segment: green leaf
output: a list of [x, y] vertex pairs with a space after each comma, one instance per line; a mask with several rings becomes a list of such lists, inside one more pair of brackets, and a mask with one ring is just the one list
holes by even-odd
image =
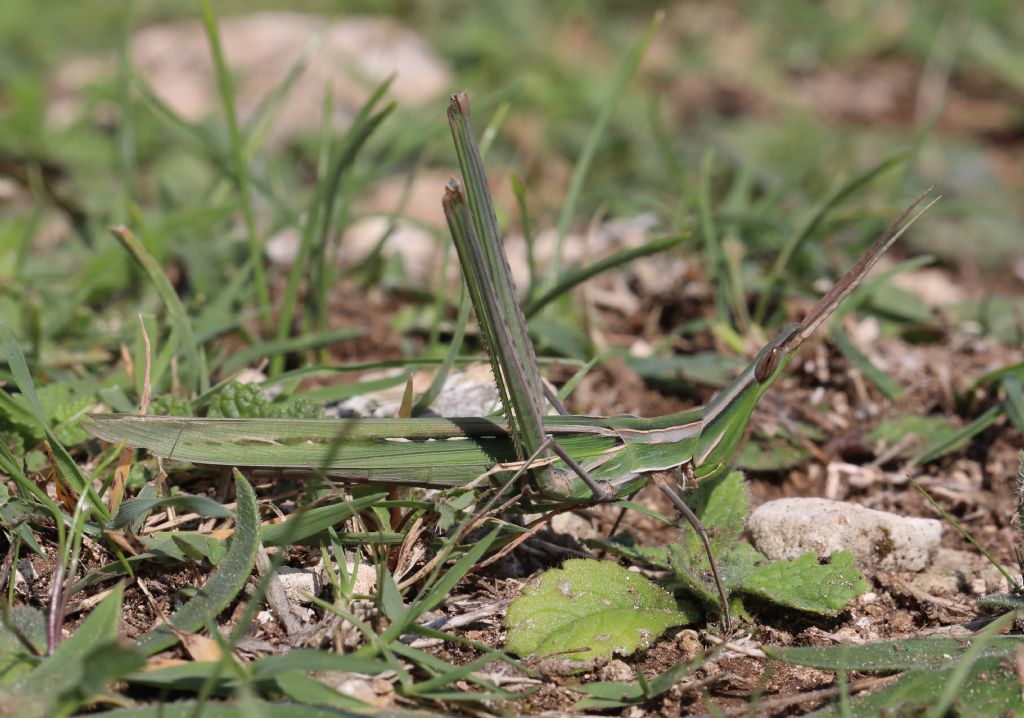
[[0, 322], [0, 338], [6, 351], [8, 363], [19, 389], [28, 402], [32, 412], [46, 436], [61, 476], [80, 494], [84, 492], [89, 494], [90, 504], [98, 516], [107, 519], [108, 513], [103, 502], [93, 489], [92, 485], [50, 427], [41, 404], [25, 359], [10, 329], [4, 324]]
[[[365, 713], [348, 710], [281, 702], [273, 702], [251, 699], [244, 702], [205, 702], [200, 709], [195, 701], [177, 702], [164, 702], [140, 708], [121, 709], [89, 714], [91, 718], [194, 718], [198, 716], [205, 718], [250, 718], [254, 715], [269, 716], [276, 718], [358, 718], [365, 717]], [[442, 714], [403, 710], [383, 710], [372, 713], [377, 718], [425, 718]]]
[[910, 459], [910, 466], [920, 466], [947, 454], [966, 444], [969, 440], [992, 425], [1004, 411], [1003, 404], [996, 404], [974, 419], [970, 424], [949, 436], [932, 439], [924, 450]]
[[788, 431], [780, 430], [775, 436], [767, 437], [758, 432], [741, 447], [735, 463], [738, 468], [750, 471], [763, 472], [775, 472], [791, 468], [803, 462], [810, 454], [800, 443], [796, 437]]
[[713, 352], [699, 352], [694, 354], [663, 357], [637, 357], [629, 354], [622, 357], [629, 367], [641, 377], [669, 388], [684, 389], [696, 384], [723, 388], [744, 366], [744, 362], [737, 357], [723, 356]]
[[108, 528], [116, 530], [130, 525], [137, 519], [156, 508], [172, 506], [209, 517], [228, 518], [234, 516], [233, 512], [222, 504], [206, 497], [189, 495], [179, 495], [170, 497], [130, 499], [122, 502], [115, 516], [108, 525]]
[[[1024, 703], [1021, 699], [1020, 681], [1015, 671], [1006, 670], [1005, 664], [1009, 657], [979, 659], [970, 664], [968, 676], [959, 687], [953, 702], [954, 709], [948, 713], [944, 711], [938, 715], [951, 715], [999, 718], [1024, 714]], [[951, 669], [933, 672], [911, 671], [893, 685], [854, 702], [852, 706], [855, 716], [932, 716], [927, 710], [936, 706], [936, 699], [949, 684]], [[808, 715], [821, 717], [844, 715], [836, 708], [830, 707]]]
[[[37, 656], [44, 654], [46, 650], [46, 622], [44, 616], [37, 610], [27, 606], [15, 606], [7, 608], [0, 616], [0, 685], [15, 683], [19, 677], [34, 667], [38, 661]], [[20, 641], [18, 635], [27, 640], [35, 650], [35, 654], [30, 653]]]
[[[992, 716], [1021, 715], [1024, 708], [1017, 671], [1012, 668], [1024, 643], [1020, 636], [999, 636], [999, 632], [1009, 627], [1015, 614], [1010, 613], [996, 620], [970, 640], [939, 638], [901, 640], [858, 645], [794, 648], [764, 648], [768, 654], [794, 664], [842, 672], [851, 671], [866, 672], [908, 670], [896, 683], [878, 692], [857, 700], [852, 706], [857, 716], [900, 715], [924, 715], [933, 718], [946, 715], [951, 708], [954, 715]], [[849, 711], [842, 712], [834, 705], [811, 714], [817, 716], [849, 715]]]
[[[72, 713], [107, 688], [109, 683], [138, 668], [144, 663], [144, 657], [139, 652], [117, 644], [123, 592], [123, 587], [118, 585], [89, 615], [73, 635], [59, 644], [54, 653], [39, 663], [29, 672], [22, 672], [3, 692], [5, 714], [30, 718]], [[22, 624], [23, 632], [31, 635], [37, 632], [38, 627], [31, 627], [37, 621], [33, 618]]]
[[761, 564], [755, 567], [735, 589], [740, 592], [758, 597], [776, 604], [822, 615], [835, 616], [855, 597], [867, 591], [870, 587], [860, 572], [854, 565], [854, 556], [848, 552], [837, 552], [832, 555], [830, 563], [820, 565], [814, 552], [810, 552], [795, 559]]
[[1024, 610], [1024, 595], [1010, 592], [989, 595], [978, 598], [977, 603], [978, 607], [991, 610], [1011, 610], [1020, 611]]
[[[938, 670], [962, 656], [971, 645], [972, 641], [957, 638], [931, 637], [877, 642], [845, 646], [842, 652], [839, 646], [811, 647], [764, 647], [765, 652], [771, 656], [795, 665], [834, 671], [846, 670], [864, 672], [889, 672], [912, 669], [923, 670]], [[1024, 644], [1024, 638], [1017, 636], [1000, 636], [990, 640], [982, 656], [999, 656], [1012, 654]]]
[[1018, 377], [1014, 376], [1007, 376], [1002, 379], [1002, 384], [1006, 394], [1005, 404], [1008, 416], [1018, 431], [1024, 433], [1024, 390]]
[[339, 692], [318, 679], [299, 672], [289, 672], [278, 676], [275, 680], [276, 688], [289, 698], [303, 704], [337, 707], [336, 708], [366, 709], [372, 707], [363, 701]]
[[275, 339], [254, 344], [239, 351], [226, 360], [219, 370], [224, 374], [230, 374], [258, 360], [275, 357], [290, 353], [297, 353], [328, 346], [364, 336], [367, 332], [362, 329], [346, 328], [305, 334], [299, 337]]
[[[735, 546], [744, 529], [749, 510], [749, 497], [745, 480], [742, 472], [733, 471], [703, 482], [698, 487], [683, 494], [683, 499], [710, 532], [712, 548], [719, 553], [723, 553]], [[703, 544], [690, 525], [685, 522], [684, 529], [686, 550], [692, 555], [705, 557]]]
[[[216, 661], [191, 661], [133, 673], [123, 676], [127, 682], [137, 685], [169, 690], [195, 692], [203, 689], [213, 672], [219, 668]], [[231, 675], [226, 675], [222, 672], [211, 687], [214, 695], [221, 695], [233, 686], [234, 680]]]
[[919, 295], [888, 283], [883, 283], [874, 288], [864, 305], [874, 311], [903, 322], [914, 323], [920, 325], [926, 325], [934, 321], [935, 313]]
[[583, 267], [572, 268], [559, 276], [555, 285], [539, 297], [528, 302], [524, 307], [524, 313], [527, 319], [531, 318], [547, 305], [566, 292], [596, 275], [610, 269], [624, 265], [636, 259], [655, 254], [675, 246], [689, 238], [689, 233], [655, 239], [638, 247], [628, 248]]
[[651, 547], [637, 546], [635, 537], [629, 533], [623, 533], [615, 536], [610, 539], [589, 539], [584, 542], [589, 547], [598, 548], [625, 559], [631, 563], [661, 570], [669, 570], [671, 566], [668, 548], [663, 546]]
[[190, 392], [198, 389], [200, 380], [199, 373], [199, 345], [196, 341], [187, 313], [176, 292], [157, 261], [138, 238], [127, 227], [114, 227], [111, 232], [144, 270], [149, 277], [166, 308], [175, 334], [180, 340], [179, 345], [185, 355], [185, 361], [181, 368], [183, 383]]
[[617, 654], [630, 655], [640, 648], [649, 646], [669, 627], [691, 623], [700, 618], [700, 612], [689, 606], [680, 607], [673, 596], [637, 573], [631, 572], [612, 562], [574, 559], [565, 562], [562, 568], [547, 571], [510, 605], [505, 623], [509, 630], [507, 649], [521, 656], [557, 653], [580, 661]]
[[267, 656], [254, 661], [250, 666], [251, 674], [254, 680], [266, 680], [291, 671], [312, 672], [346, 672], [370, 674], [377, 674], [393, 669], [389, 665], [377, 659], [347, 654], [340, 654], [310, 649], [294, 649], [284, 654]]
[[[183, 557], [195, 560], [205, 560], [214, 565], [218, 565], [226, 554], [226, 541], [200, 532], [172, 531], [162, 533], [180, 550]], [[149, 542], [144, 540], [148, 550], [156, 550]]]
[[888, 400], [894, 400], [902, 394], [902, 387], [881, 369], [871, 361], [869, 357], [862, 352], [839, 326], [833, 326], [832, 335], [837, 346], [846, 358], [864, 374], [883, 394]]
[[[177, 631], [189, 633], [197, 631], [216, 618], [239, 592], [252, 571], [260, 543], [260, 531], [259, 514], [255, 494], [249, 482], [235, 469], [237, 501], [237, 524], [228, 551], [217, 570], [206, 582], [196, 595], [178, 610], [170, 620]], [[178, 640], [177, 634], [165, 625], [159, 625], [138, 639], [137, 644], [148, 656], [176, 644]]]
[[279, 546], [307, 541], [325, 532], [330, 528], [344, 521], [386, 498], [387, 493], [374, 493], [351, 501], [338, 503], [299, 512], [280, 524], [265, 526], [262, 530], [262, 541], [265, 546]]
[[[907, 458], [923, 448], [926, 441], [933, 442], [944, 441], [956, 435], [958, 428], [944, 417], [933, 416], [908, 415], [883, 421], [868, 433], [866, 438], [872, 442], [885, 441], [889, 446], [906, 441], [905, 447], [899, 454], [899, 458]], [[966, 444], [967, 438], [950, 446], [950, 450], [960, 448]], [[916, 440], [906, 438], [914, 436]]]

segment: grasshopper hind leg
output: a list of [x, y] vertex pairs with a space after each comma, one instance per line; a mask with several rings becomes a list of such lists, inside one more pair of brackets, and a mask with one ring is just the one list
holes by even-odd
[[723, 627], [726, 633], [731, 632], [731, 617], [728, 600], [728, 596], [719, 572], [708, 533], [698, 517], [683, 500], [677, 491], [660, 479], [656, 478], [654, 480], [659, 489], [669, 498], [673, 505], [692, 527], [702, 542], [708, 559], [716, 589], [719, 595], [722, 607], [722, 617]]

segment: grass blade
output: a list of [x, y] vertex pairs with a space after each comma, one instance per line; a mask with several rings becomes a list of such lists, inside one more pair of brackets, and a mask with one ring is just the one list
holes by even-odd
[[228, 606], [244, 585], [255, 564], [256, 554], [260, 544], [260, 532], [259, 515], [255, 493], [249, 483], [237, 470], [234, 470], [237, 498], [237, 524], [227, 553], [216, 571], [197, 594], [177, 611], [171, 619], [174, 630], [166, 625], [160, 625], [145, 634], [137, 640], [137, 646], [149, 656], [173, 645], [179, 640], [176, 632], [196, 632], [215, 619], [217, 615]]
[[524, 308], [524, 313], [527, 318], [531, 318], [566, 291], [609, 269], [624, 265], [638, 258], [653, 255], [678, 245], [687, 239], [688, 235], [675, 235], [654, 240], [642, 246], [623, 250], [584, 267], [575, 269], [565, 275], [552, 287], [537, 299], [527, 302]]
[[894, 400], [902, 394], [902, 387], [894, 380], [878, 367], [858, 348], [844, 331], [837, 326], [833, 326], [831, 334], [841, 352], [854, 365], [880, 390], [887, 399]]
[[1020, 381], [1014, 374], [1003, 377], [1002, 384], [1006, 392], [1005, 404], [1008, 416], [1013, 424], [1020, 432], [1024, 433], [1024, 392]]
[[263, 324], [268, 326], [270, 319], [270, 294], [263, 263], [263, 249], [261, 239], [257, 231], [251, 193], [248, 165], [234, 102], [234, 94], [230, 71], [223, 54], [216, 17], [210, 0], [201, 0], [203, 24], [206, 32], [229, 133], [233, 175], [248, 239], [252, 271]]
[[387, 497], [387, 493], [374, 493], [354, 500], [308, 509], [280, 523], [262, 527], [261, 539], [264, 546], [281, 546], [302, 543], [351, 518], [362, 511], [378, 503]]
[[904, 151], [891, 156], [845, 184], [829, 197], [809, 219], [800, 232], [796, 234], [782, 247], [766, 280], [754, 312], [754, 322], [761, 325], [765, 319], [772, 291], [783, 275], [793, 256], [799, 249], [813, 234], [832, 210], [884, 172], [907, 161], [910, 157], [910, 153]]
[[920, 466], [942, 456], [983, 431], [993, 424], [1004, 410], [1002, 403], [991, 407], [960, 431], [948, 437], [938, 440], [910, 460], [908, 466]]
[[[335, 202], [342, 181], [366, 142], [393, 108], [393, 103], [374, 115], [372, 111], [390, 85], [390, 80], [378, 86], [360, 110], [349, 130], [340, 141], [337, 153], [331, 161], [326, 176], [318, 179], [316, 192], [307, 210], [307, 217], [302, 232], [299, 248], [290, 270], [287, 284], [282, 298], [276, 335], [277, 340], [286, 338], [293, 323], [302, 278], [310, 264], [311, 256], [317, 255], [309, 286], [319, 288], [326, 282], [324, 263]], [[316, 296], [318, 312], [323, 313], [323, 295], [318, 292]], [[280, 365], [275, 363], [272, 368], [279, 371]], [[314, 323], [320, 325], [319, 318]]]
[[339, 329], [311, 333], [296, 337], [271, 340], [252, 345], [230, 356], [220, 368], [221, 374], [230, 374], [254, 362], [264, 358], [280, 356], [328, 346], [364, 336], [366, 332], [362, 329]]
[[43, 410], [24, 356], [8, 327], [0, 321], [0, 336], [7, 356], [7, 360], [18, 388], [28, 401], [35, 419], [43, 430], [60, 474], [79, 496], [84, 493], [88, 494], [90, 504], [97, 515], [105, 521], [110, 517], [102, 500], [93, 487], [91, 480], [86, 477], [55, 434], [48, 421]]
[[417, 416], [423, 413], [437, 397], [443, 388], [452, 367], [457, 359], [462, 347], [468, 322], [470, 308], [471, 304], [465, 288], [461, 296], [455, 330], [444, 359], [429, 387], [418, 399], [412, 409], [411, 416]]
[[347, 135], [339, 157], [326, 184], [319, 239], [313, 251], [318, 260], [313, 264], [311, 283], [313, 289], [314, 313], [313, 325], [319, 329], [325, 328], [327, 315], [326, 298], [333, 263], [327, 257], [329, 238], [335, 217], [335, 208], [343, 178], [365, 143], [395, 107], [395, 103], [390, 103], [377, 113], [371, 115], [372, 109], [390, 86], [390, 79], [377, 87], [372, 96], [361, 109]]
[[127, 227], [115, 227], [110, 230], [114, 235], [140, 265], [153, 283], [168, 312], [169, 319], [179, 338], [186, 359], [185, 364], [181, 367], [183, 384], [190, 393], [197, 391], [199, 386], [199, 370], [200, 363], [198, 346], [186, 311], [175, 290], [154, 257], [150, 254], [142, 243]]
[[424, 590], [423, 595], [405, 610], [404, 620], [392, 624], [380, 637], [381, 642], [386, 644], [396, 640], [402, 633], [406, 632], [417, 618], [435, 607], [448, 596], [455, 586], [488, 550], [500, 531], [500, 527], [495, 527], [484, 537], [472, 545], [442, 577]]
[[644, 33], [632, 48], [619, 67], [611, 85], [607, 99], [599, 112], [578, 160], [574, 168], [566, 198], [562, 208], [557, 229], [556, 246], [548, 281], [556, 281], [559, 275], [565, 240], [576, 210], [582, 188], [602, 138], [618, 101], [624, 93], [639, 64], [662, 22], [665, 12], [660, 10], [655, 14]]

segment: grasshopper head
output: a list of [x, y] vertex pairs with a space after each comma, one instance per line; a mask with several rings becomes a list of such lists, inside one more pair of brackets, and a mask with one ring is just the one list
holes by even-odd
[[693, 459], [696, 477], [703, 478], [718, 471], [728, 464], [745, 432], [746, 427], [759, 399], [778, 378], [807, 336], [805, 324], [791, 324], [760, 350], [756, 356], [739, 375], [715, 396], [705, 409], [701, 433], [694, 451]]
[[773, 384], [804, 341], [812, 335], [815, 331], [857, 287], [882, 255], [911, 224], [939, 198], [933, 200], [917, 213], [912, 214], [931, 190], [920, 196], [889, 226], [860, 259], [811, 309], [800, 323], [788, 326], [774, 339], [764, 347], [742, 373], [713, 398], [704, 411], [703, 426], [692, 456], [694, 475], [699, 479], [718, 473], [729, 465], [755, 407], [762, 394]]

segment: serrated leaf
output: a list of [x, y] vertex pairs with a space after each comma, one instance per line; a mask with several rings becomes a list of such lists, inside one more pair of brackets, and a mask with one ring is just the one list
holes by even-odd
[[854, 565], [854, 556], [848, 552], [837, 552], [832, 554], [830, 564], [820, 564], [814, 552], [809, 552], [795, 559], [761, 564], [756, 566], [737, 587], [737, 591], [770, 601], [776, 604], [822, 615], [835, 616], [855, 597], [869, 590], [869, 585], [860, 572]]
[[[702, 550], [698, 553], [686, 553], [678, 546], [673, 545], [668, 548], [672, 559], [671, 567], [674, 571], [680, 589], [690, 594], [703, 605], [714, 607], [716, 611], [720, 611], [721, 600], [716, 586], [714, 585], [706, 553]], [[724, 552], [716, 552], [716, 560], [723, 584], [728, 593], [732, 594], [742, 584], [757, 562], [764, 560], [763, 556], [747, 543], [740, 542]], [[736, 615], [745, 615], [746, 611], [737, 597], [730, 594], [730, 609]]]
[[612, 562], [574, 559], [565, 562], [562, 568], [547, 571], [509, 606], [505, 624], [509, 629], [507, 648], [521, 656], [559, 653], [563, 657], [580, 661], [617, 654], [628, 655], [653, 643], [667, 628], [694, 622], [702, 614], [690, 606], [679, 606], [673, 596], [637, 573], [631, 572]]
[[[228, 550], [218, 569], [210, 577], [198, 593], [178, 610], [170, 620], [177, 631], [186, 633], [198, 631], [219, 614], [239, 592], [252, 571], [260, 543], [260, 526], [256, 495], [248, 482], [236, 469], [237, 524]], [[149, 655], [174, 645], [180, 639], [169, 626], [161, 625], [138, 638], [137, 646]]]
[[207, 497], [190, 495], [178, 495], [169, 497], [138, 498], [126, 500], [121, 503], [117, 513], [107, 526], [115, 530], [128, 526], [136, 520], [154, 509], [172, 506], [207, 517], [228, 518], [234, 516], [233, 512], [222, 504]]

